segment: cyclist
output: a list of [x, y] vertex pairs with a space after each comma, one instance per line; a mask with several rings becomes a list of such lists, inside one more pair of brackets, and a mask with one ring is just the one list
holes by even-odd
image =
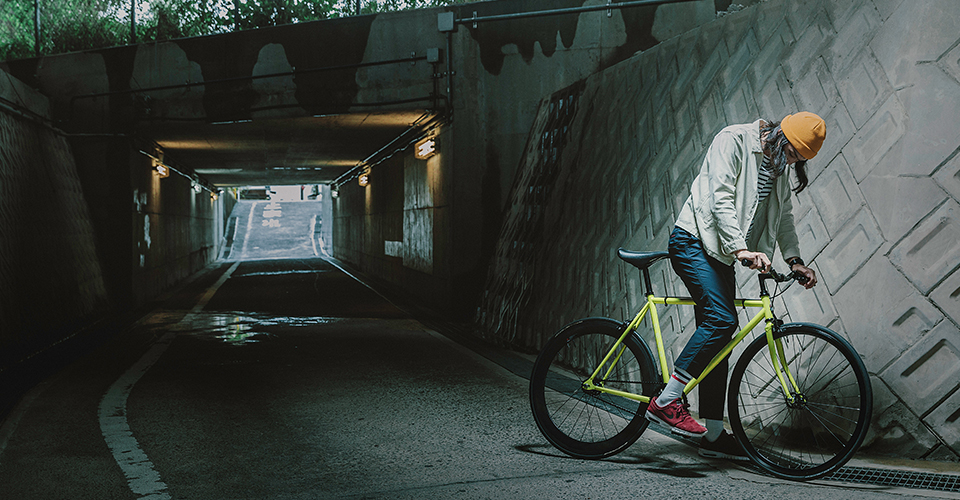
[[779, 244], [784, 259], [791, 269], [808, 277], [807, 290], [817, 284], [816, 274], [801, 259], [792, 212], [791, 189], [786, 171], [793, 164], [798, 183], [793, 192], [799, 193], [809, 184], [804, 165], [818, 153], [825, 137], [825, 122], [814, 113], [800, 112], [785, 117], [779, 123], [760, 120], [752, 123], [728, 126], [718, 133], [711, 144], [669, 240], [670, 262], [695, 301], [696, 330], [676, 360], [671, 378], [662, 393], [650, 402], [645, 418], [674, 428], [673, 432], [693, 437], [701, 436], [699, 454], [706, 457], [747, 460], [746, 455], [733, 437], [723, 429], [723, 413], [727, 374], [727, 359], [723, 360], [699, 385], [699, 409], [706, 428], [692, 418], [681, 397], [686, 384], [700, 373], [739, 328], [734, 302], [736, 293], [735, 262], [746, 261], [751, 269], [769, 271], [775, 246]]

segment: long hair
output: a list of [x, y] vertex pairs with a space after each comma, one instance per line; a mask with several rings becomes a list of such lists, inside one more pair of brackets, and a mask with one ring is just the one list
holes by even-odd
[[[785, 153], [782, 146], [784, 141], [787, 141], [780, 127], [780, 122], [765, 121], [767, 125], [760, 130], [761, 136], [765, 133], [768, 133], [762, 145], [764, 150], [769, 152], [772, 156], [772, 160], [785, 162]], [[798, 194], [808, 186], [809, 181], [805, 170], [806, 160], [799, 160], [794, 164], [797, 180], [797, 186], [792, 190]]]

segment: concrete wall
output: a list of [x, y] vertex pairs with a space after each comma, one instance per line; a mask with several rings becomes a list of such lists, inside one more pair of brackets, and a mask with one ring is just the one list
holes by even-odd
[[[808, 164], [811, 186], [796, 198], [795, 212], [803, 256], [817, 271], [822, 283], [812, 293], [793, 287], [775, 301], [776, 309], [789, 320], [819, 322], [846, 336], [860, 352], [872, 376], [876, 409], [868, 443], [875, 452], [956, 461], [960, 450], [960, 299], [960, 135], [952, 118], [960, 111], [959, 10], [951, 0], [822, 0], [802, 2], [770, 0], [679, 35], [543, 100], [518, 170], [505, 223], [491, 264], [479, 320], [494, 337], [533, 349], [565, 323], [581, 316], [598, 315], [627, 319], [642, 301], [638, 272], [616, 259], [615, 249], [662, 250], [706, 148], [716, 131], [728, 124], [780, 118], [799, 109], [817, 112], [827, 120], [828, 137], [818, 157]], [[671, 363], [695, 328], [692, 310], [672, 307], [660, 314]], [[654, 267], [656, 290], [685, 296], [685, 289], [665, 262]], [[752, 273], [737, 271], [741, 294], [756, 295], [757, 285]]]
[[454, 242], [453, 211], [451, 177], [454, 163], [459, 156], [452, 146], [452, 128], [445, 128], [436, 135], [440, 150], [439, 154], [425, 160], [416, 159], [409, 150], [375, 167], [369, 174], [369, 184], [362, 188], [356, 179], [339, 187], [338, 196], [333, 201], [333, 255], [340, 260], [350, 263], [370, 276], [439, 311], [450, 313], [458, 305], [456, 294], [451, 294], [456, 281], [458, 258], [449, 254]]
[[[346, 185], [334, 210], [334, 219], [344, 225], [332, 233], [332, 254], [377, 278], [407, 290], [452, 316], [473, 317], [518, 161], [540, 98], [667, 39], [712, 19], [730, 0], [696, 0], [678, 4], [463, 25], [449, 38], [437, 29], [437, 15], [451, 9], [457, 18], [602, 4], [602, 0], [557, 0], [548, 3], [530, 0], [499, 0], [451, 7], [363, 16], [3, 63], [9, 72], [51, 97], [52, 116], [68, 130], [89, 133], [150, 133], [153, 119], [227, 121], [369, 111], [369, 103], [398, 102], [430, 94], [435, 88], [429, 73], [446, 68], [407, 63], [359, 68], [351, 65], [404, 58], [440, 47], [453, 63], [453, 103], [453, 123], [441, 132], [444, 152], [427, 167], [416, 167], [408, 151], [374, 168], [373, 178], [394, 178], [393, 186], [380, 183], [366, 190]], [[100, 173], [133, 160], [109, 139], [74, 141], [81, 172]], [[142, 226], [121, 224], [117, 214], [125, 212], [123, 198], [100, 191], [90, 201], [93, 212], [106, 220], [113, 241], [137, 239]], [[134, 271], [112, 266], [104, 270], [109, 290], [134, 288]], [[252, 75], [342, 65], [352, 69], [254, 80]], [[130, 93], [130, 89], [180, 85], [205, 80], [214, 84]], [[130, 187], [112, 173], [104, 177], [116, 194]], [[405, 191], [414, 183], [423, 183], [413, 191], [430, 194], [429, 198]], [[147, 184], [133, 186], [140, 194], [152, 192]], [[127, 258], [118, 252], [110, 261]], [[420, 180], [404, 180], [407, 173]], [[110, 92], [110, 97], [89, 95]]]
[[0, 293], [0, 368], [9, 367], [12, 363], [49, 345], [93, 323], [109, 310], [109, 302], [95, 244], [94, 229], [81, 187], [71, 149], [66, 137], [46, 124], [49, 104], [45, 98], [5, 73], [0, 72], [0, 153]]
[[216, 197], [210, 191], [194, 189], [192, 180], [175, 173], [166, 178], [160, 178], [151, 168], [151, 160], [134, 149], [127, 149], [128, 161], [130, 204], [124, 212], [126, 225], [131, 228], [132, 243], [127, 260], [130, 271], [132, 306], [137, 307], [153, 299], [216, 260], [224, 243], [225, 223], [236, 201], [228, 189]]
[[[565, 87], [678, 33], [687, 31], [716, 17], [716, 11], [726, 9], [730, 1], [701, 0], [670, 5], [594, 12], [462, 25], [449, 38], [453, 65], [453, 122], [442, 130], [440, 154], [425, 163], [414, 159], [411, 150], [373, 169], [371, 186], [362, 189], [354, 182], [342, 186], [335, 208], [334, 256], [426, 302], [439, 311], [455, 317], [474, 317], [517, 167], [541, 98]], [[503, 0], [436, 9], [380, 15], [371, 24], [365, 60], [387, 59], [422, 51], [425, 43], [447, 49], [443, 38], [437, 39], [437, 14], [443, 10], [453, 11], [457, 19], [501, 14], [594, 5], [597, 1], [565, 0], [550, 2]], [[402, 258], [388, 254], [402, 240]], [[390, 178], [391, 188], [382, 187], [381, 180]], [[358, 75], [358, 83], [370, 84], [368, 78]]]
[[195, 192], [190, 180], [176, 174], [161, 180], [152, 168], [151, 160], [138, 151], [147, 148], [124, 136], [68, 134], [51, 125], [48, 99], [4, 72], [0, 72], [0, 209], [0, 294], [0, 371], [33, 354], [42, 351], [109, 316], [131, 312], [216, 259], [223, 234], [223, 222], [233, 204], [227, 195], [214, 200], [208, 191]]

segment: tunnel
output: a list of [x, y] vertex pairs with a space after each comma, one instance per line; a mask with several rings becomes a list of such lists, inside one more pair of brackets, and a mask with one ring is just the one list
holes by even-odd
[[[199, 329], [220, 336], [232, 324], [237, 342], [256, 341], [263, 320], [280, 329], [337, 317], [414, 318], [455, 327], [471, 345], [494, 345], [529, 356], [562, 326], [581, 317], [602, 316], [628, 322], [644, 300], [638, 276], [616, 258], [616, 249], [662, 250], [713, 136], [725, 126], [807, 110], [825, 117], [829, 138], [810, 168], [810, 188], [796, 197], [794, 211], [803, 255], [822, 279], [815, 292], [785, 291], [774, 304], [789, 321], [820, 323], [845, 336], [864, 359], [876, 392], [868, 451], [947, 463], [960, 460], [960, 244], [960, 138], [952, 119], [960, 101], [959, 10], [948, 0], [922, 2], [917, 8], [899, 0], [730, 1], [632, 2], [613, 8], [578, 0], [550, 2], [497, 1], [367, 15], [0, 62], [1, 229], [0, 372], [8, 415], [43, 380], [118, 338], [168, 300], [197, 300], [221, 278], [227, 280], [205, 304], [214, 312]], [[695, 329], [693, 312], [671, 308], [661, 319], [669, 359]], [[655, 268], [654, 285], [672, 294], [684, 286], [665, 263]], [[754, 294], [755, 281], [740, 273], [737, 286], [744, 295]], [[320, 293], [320, 275], [345, 293]], [[153, 329], [147, 338], [163, 339], [163, 329]], [[906, 36], [922, 26], [924, 37]]]

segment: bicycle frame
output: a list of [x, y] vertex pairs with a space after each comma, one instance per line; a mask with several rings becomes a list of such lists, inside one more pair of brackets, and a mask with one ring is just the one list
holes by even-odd
[[[761, 309], [721, 350], [708, 364], [699, 377], [690, 381], [684, 389], [684, 394], [688, 393], [702, 381], [759, 323], [766, 320], [765, 331], [772, 365], [787, 400], [792, 403], [799, 392], [799, 387], [789, 369], [781, 341], [773, 336], [776, 319], [772, 312], [770, 296], [762, 286], [761, 299], [736, 299], [734, 304], [738, 307], [757, 308]], [[606, 393], [645, 403], [650, 401], [650, 397], [638, 394], [606, 388], [594, 382], [607, 362], [615, 357], [608, 370], [600, 379], [606, 379], [625, 349], [624, 340], [635, 332], [649, 312], [654, 331], [661, 373], [664, 383], [668, 382], [669, 374], [659, 320], [657, 305], [695, 305], [693, 298], [683, 298], [659, 297], [649, 294], [646, 303], [631, 322], [600, 364], [583, 384], [584, 389]]]

